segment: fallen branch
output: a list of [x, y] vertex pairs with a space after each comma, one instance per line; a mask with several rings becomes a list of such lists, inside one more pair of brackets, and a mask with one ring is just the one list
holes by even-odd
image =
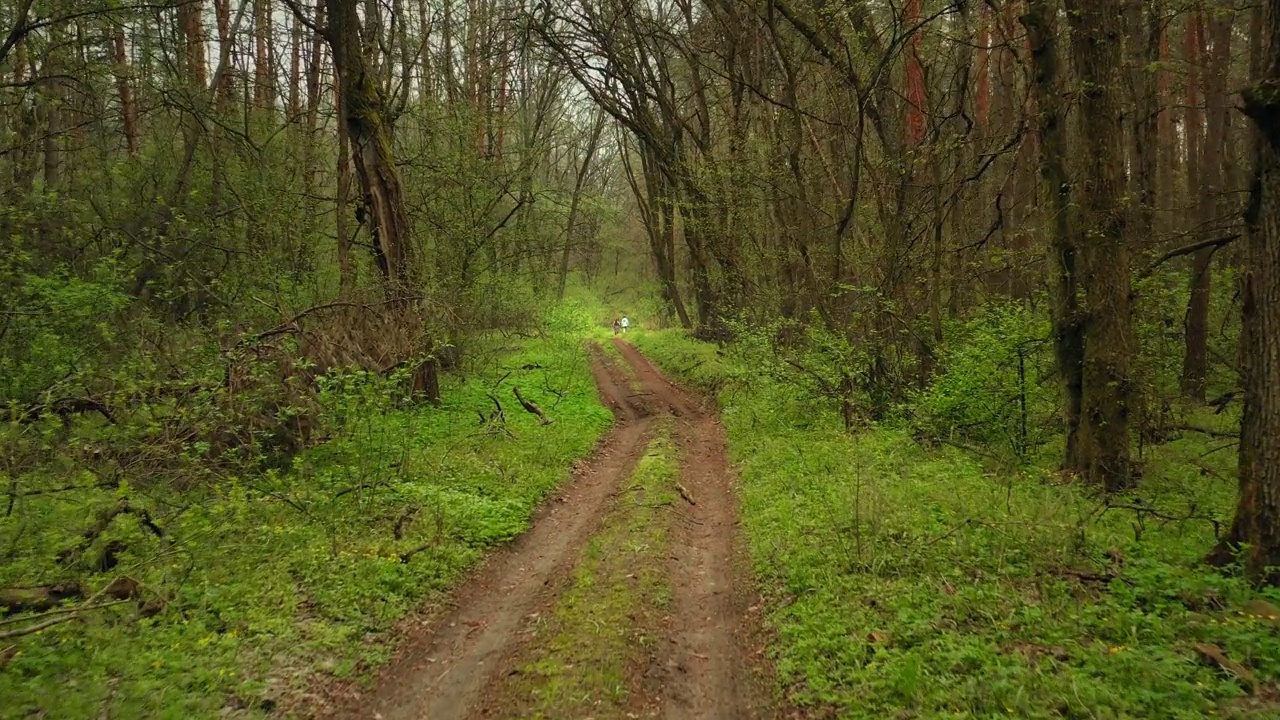
[[402, 540], [406, 529], [419, 512], [420, 508], [416, 506], [411, 506], [404, 511], [395, 524], [393, 535], [396, 540]]
[[5, 640], [20, 637], [38, 632], [48, 628], [77, 618], [78, 614], [71, 614], [66, 616], [50, 619], [36, 625], [3, 632], [0, 632], [0, 640]]
[[[21, 620], [47, 619], [34, 625], [7, 631], [0, 632], [0, 641], [32, 634], [43, 630], [78, 618], [82, 612], [113, 606], [139, 597], [141, 593], [141, 585], [135, 580], [128, 577], [117, 577], [77, 607], [58, 610], [43, 615]], [[100, 603], [96, 602], [104, 596], [116, 598], [117, 602]]]
[[402, 564], [406, 564], [415, 556], [433, 547], [435, 543], [433, 542], [428, 542], [400, 554], [399, 559]]
[[115, 506], [102, 511], [95, 522], [83, 533], [80, 542], [75, 546], [59, 553], [59, 560], [65, 564], [72, 564], [79, 560], [82, 554], [92, 545], [94, 541], [108, 529], [115, 518], [121, 515], [129, 514], [137, 517], [140, 523], [149, 530], [158, 538], [165, 538], [164, 531], [154, 522], [146, 509], [131, 506], [127, 499], [123, 499]]
[[1216, 645], [1207, 643], [1196, 643], [1191, 646], [1200, 656], [1203, 661], [1210, 665], [1225, 671], [1243, 682], [1251, 692], [1258, 690], [1259, 682], [1254, 673], [1242, 664], [1227, 657], [1222, 649]]
[[1195, 432], [1211, 437], [1218, 438], [1240, 439], [1237, 433], [1224, 432], [1198, 426], [1188, 425], [1176, 425], [1171, 429]]
[[1063, 574], [1074, 577], [1083, 582], [1090, 582], [1102, 584], [1107, 584], [1114, 580], [1115, 576], [1109, 573], [1096, 573], [1088, 571], [1077, 570], [1069, 568], [1064, 568], [1059, 571]]
[[687, 489], [681, 484], [677, 483], [675, 486], [680, 496], [692, 506], [696, 506], [697, 504]]
[[535, 403], [523, 397], [518, 387], [513, 387], [513, 392], [516, 398], [524, 409], [528, 412], [537, 416], [542, 425], [549, 425], [552, 421], [546, 415], [544, 411]]
[[39, 620], [87, 610], [93, 610], [118, 605], [124, 603], [129, 602], [131, 598], [125, 598], [89, 606], [83, 606], [60, 608], [54, 609], [39, 615], [29, 616], [9, 617], [0, 620], [0, 626], [35, 620]]
[[10, 413], [10, 419], [21, 424], [29, 424], [48, 414], [55, 414], [65, 419], [69, 416], [75, 414], [97, 413], [101, 415], [111, 424], [116, 424], [116, 420], [104, 404], [91, 398], [83, 397], [64, 398], [45, 404], [34, 404]]
[[76, 582], [24, 588], [0, 588], [0, 607], [12, 613], [38, 612], [57, 607], [64, 600], [83, 596], [83, 589]]

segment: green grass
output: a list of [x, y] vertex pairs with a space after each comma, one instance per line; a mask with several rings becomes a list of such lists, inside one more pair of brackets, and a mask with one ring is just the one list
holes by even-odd
[[[1212, 643], [1269, 685], [1280, 678], [1280, 633], [1268, 623], [1241, 611], [1257, 594], [1243, 583], [1205, 568], [1199, 561], [1215, 541], [1208, 521], [1166, 522], [1150, 515], [1112, 507], [1042, 468], [997, 475], [960, 450], [922, 448], [904, 430], [875, 426], [855, 434], [844, 433], [836, 415], [790, 387], [749, 371], [750, 361], [671, 332], [650, 332], [630, 338], [665, 370], [719, 395], [733, 459], [740, 466], [743, 522], [754, 567], [768, 601], [779, 680], [793, 703], [830, 710], [839, 718], [919, 717], [1124, 718], [1277, 717], [1276, 704], [1248, 698], [1244, 682], [1199, 660], [1192, 643]], [[1230, 450], [1215, 453], [1199, 438], [1189, 437], [1148, 449], [1141, 497], [1125, 497], [1124, 504], [1146, 504], [1171, 517], [1195, 514], [1229, 520], [1234, 494]], [[1220, 464], [1204, 472], [1192, 462]]]
[[603, 523], [601, 532], [591, 540], [553, 612], [535, 623], [536, 634], [521, 670], [502, 690], [509, 717], [536, 718], [622, 717], [625, 711], [633, 711], [646, 700], [636, 696], [636, 681], [658, 644], [659, 619], [672, 598], [665, 571], [665, 549], [671, 517], [668, 506], [678, 501], [674, 488], [679, 459], [670, 439], [670, 422], [660, 427]]
[[[0, 716], [196, 718], [220, 717], [226, 707], [253, 716], [293, 702], [306, 688], [317, 669], [341, 677], [358, 676], [389, 655], [386, 630], [437, 590], [445, 589], [490, 548], [524, 530], [535, 506], [566, 477], [573, 461], [587, 453], [611, 423], [611, 414], [600, 406], [578, 335], [562, 332], [509, 349], [492, 370], [444, 387], [444, 407], [394, 408], [355, 381], [322, 397], [335, 431], [329, 442], [300, 454], [290, 468], [251, 477], [223, 477], [217, 486], [176, 490], [154, 487], [127, 490], [132, 503], [144, 502], [165, 532], [164, 540], [150, 535], [131, 516], [122, 516], [98, 543], [120, 539], [129, 545], [118, 568], [92, 578], [94, 590], [120, 574], [139, 579], [148, 597], [164, 600], [162, 612], [143, 618], [132, 604], [117, 605], [15, 641], [17, 654], [0, 671]], [[15, 513], [0, 519], [0, 587], [53, 581], [61, 575], [53, 554], [72, 544], [98, 511], [117, 502], [111, 492], [91, 490], [26, 497]], [[514, 401], [512, 385], [544, 408], [554, 422], [543, 427]], [[494, 408], [490, 393], [502, 401], [506, 427], [479, 421]], [[76, 483], [80, 478], [24, 479], [24, 483]]]

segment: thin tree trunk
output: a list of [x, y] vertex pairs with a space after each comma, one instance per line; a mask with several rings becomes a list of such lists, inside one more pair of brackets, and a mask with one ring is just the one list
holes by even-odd
[[60, 176], [62, 161], [61, 144], [63, 112], [63, 83], [59, 76], [61, 69], [60, 55], [61, 51], [62, 32], [58, 23], [49, 27], [51, 49], [48, 53], [42, 71], [44, 78], [41, 84], [40, 105], [44, 122], [44, 133], [43, 151], [44, 157], [43, 176], [45, 192], [54, 192], [60, 184]]
[[269, 0], [254, 0], [254, 37], [255, 43], [254, 66], [254, 107], [260, 110], [270, 109], [274, 101], [275, 91], [274, 74], [270, 54], [271, 24], [271, 6]]
[[565, 294], [575, 227], [583, 188], [601, 136], [605, 126], [605, 114], [601, 110], [597, 116], [576, 177], [566, 225], [564, 245], [561, 254], [558, 281], [558, 299], [563, 300]]
[[350, 295], [355, 289], [356, 279], [351, 254], [351, 246], [352, 234], [349, 226], [348, 203], [351, 182], [350, 145], [347, 124], [342, 121], [343, 113], [341, 94], [338, 87], [339, 81], [335, 78], [335, 90], [334, 94], [335, 110], [339, 118], [337, 125], [338, 150], [337, 159], [336, 221], [337, 257], [339, 266], [340, 294], [345, 297]]
[[132, 86], [130, 82], [123, 25], [115, 25], [112, 31], [112, 51], [118, 97], [121, 107], [123, 131], [128, 155], [132, 157], [137, 155], [138, 149], [137, 111], [133, 96]]
[[178, 0], [178, 18], [182, 29], [185, 52], [184, 57], [187, 80], [195, 91], [203, 91], [207, 83], [206, 40], [203, 22], [203, 0]]
[[1083, 379], [1084, 342], [1079, 297], [1078, 244], [1074, 228], [1070, 180], [1066, 165], [1068, 147], [1056, 26], [1058, 3], [1054, 0], [1028, 0], [1028, 14], [1023, 19], [1030, 43], [1033, 74], [1031, 89], [1037, 113], [1036, 123], [1039, 139], [1041, 176], [1049, 192], [1050, 254], [1052, 273], [1054, 344], [1058, 370], [1064, 389], [1064, 424], [1066, 428], [1066, 446], [1064, 468], [1073, 469], [1077, 466]]
[[294, 17], [291, 24], [290, 63], [288, 106], [288, 121], [292, 123], [298, 122], [301, 116], [301, 86], [303, 81], [301, 66], [301, 48], [304, 38], [303, 27], [299, 19]]
[[224, 70], [218, 73], [215, 79], [217, 86], [215, 108], [220, 115], [224, 115], [229, 111], [232, 99], [233, 87], [233, 74], [230, 69], [235, 53], [234, 39], [231, 32], [231, 19], [230, 0], [214, 0], [215, 14], [221, 59], [220, 66], [227, 66]]
[[[1229, 109], [1227, 89], [1231, 46], [1232, 18], [1216, 15], [1207, 21], [1212, 48], [1204, 83], [1205, 115], [1204, 135], [1199, 138], [1199, 158], [1188, 158], [1188, 165], [1198, 165], [1195, 205], [1195, 227], [1201, 228], [1201, 239], [1211, 239], [1219, 231], [1214, 222], [1222, 192], [1226, 149], [1226, 128]], [[1203, 403], [1205, 399], [1208, 358], [1209, 318], [1212, 279], [1211, 262], [1215, 249], [1207, 248], [1194, 254], [1192, 259], [1189, 300], [1185, 320], [1185, 348], [1182, 371], [1182, 390], [1188, 398]]]

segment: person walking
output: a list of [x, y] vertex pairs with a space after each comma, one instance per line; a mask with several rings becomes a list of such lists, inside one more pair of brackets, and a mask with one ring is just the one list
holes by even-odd
[[621, 331], [622, 326], [620, 321], [617, 317], [613, 322], [613, 332], [616, 337]]
[[625, 315], [620, 319], [621, 330], [624, 335], [629, 327], [629, 318]]

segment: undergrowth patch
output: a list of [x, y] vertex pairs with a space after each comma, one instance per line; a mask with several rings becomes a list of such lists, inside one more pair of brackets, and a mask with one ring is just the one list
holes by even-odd
[[[734, 460], [740, 466], [743, 522], [756, 574], [766, 596], [779, 642], [772, 650], [782, 683], [792, 702], [843, 718], [919, 717], [1126, 718], [1276, 718], [1275, 683], [1280, 676], [1280, 634], [1266, 614], [1280, 598], [1273, 590], [1259, 594], [1238, 579], [1216, 573], [1200, 562], [1230, 514], [1234, 495], [1232, 457], [1189, 435], [1146, 449], [1146, 473], [1139, 493], [1105, 500], [1039, 466], [992, 471], [972, 455], [951, 447], [924, 449], [906, 429], [881, 424], [846, 433], [837, 414], [791, 386], [751, 370], [761, 362], [669, 332], [638, 333], [631, 339], [667, 371], [718, 394]], [[1240, 666], [1234, 671], [1207, 657], [1215, 652]]]
[[[386, 630], [425, 597], [445, 588], [493, 546], [508, 541], [525, 528], [536, 505], [565, 478], [574, 460], [587, 454], [612, 421], [600, 405], [578, 336], [562, 333], [505, 347], [492, 369], [445, 387], [443, 407], [405, 406], [378, 379], [357, 373], [328, 378], [318, 400], [333, 432], [326, 442], [295, 457], [291, 465], [249, 476], [225, 476], [206, 488], [163, 485], [94, 489], [94, 478], [46, 475], [21, 478], [23, 487], [89, 486], [74, 493], [46, 492], [23, 496], [0, 521], [0, 587], [57, 583], [66, 575], [57, 551], [74, 546], [94, 517], [124, 499], [149, 508], [149, 520], [164, 531], [158, 537], [137, 514], [120, 515], [89, 549], [100, 555], [113, 546], [111, 567], [89, 575], [87, 596], [120, 577], [137, 580], [142, 599], [80, 613], [74, 620], [0, 644], [7, 660], [0, 672], [0, 715], [7, 717], [138, 717], [183, 719], [231, 715], [254, 716], [287, 709], [321, 672], [340, 677], [357, 676], [389, 655]], [[545, 425], [521, 409], [512, 394], [516, 386], [554, 421]], [[9, 630], [15, 618], [0, 618], [0, 631]]]

